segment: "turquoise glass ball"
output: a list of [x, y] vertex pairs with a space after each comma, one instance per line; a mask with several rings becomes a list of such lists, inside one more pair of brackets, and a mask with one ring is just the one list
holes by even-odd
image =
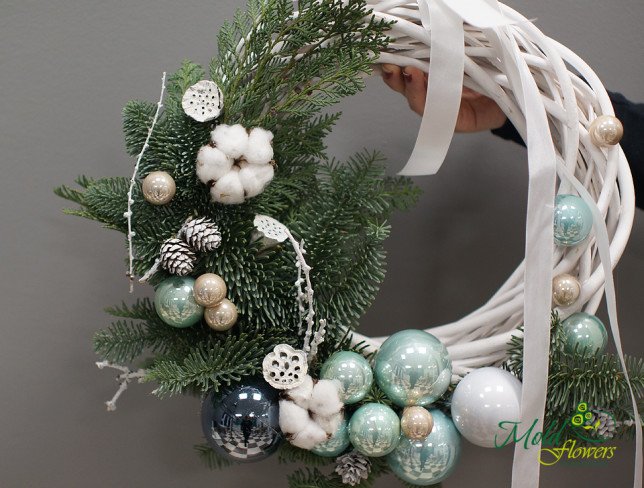
[[453, 471], [459, 459], [461, 446], [461, 438], [455, 426], [450, 418], [438, 409], [429, 409], [435, 422], [431, 433], [424, 440], [412, 440], [402, 435], [398, 445], [387, 457], [388, 464], [394, 473], [403, 480], [413, 485], [424, 486], [432, 485], [440, 482], [447, 478]]
[[322, 366], [320, 375], [321, 379], [337, 380], [340, 385], [339, 391], [341, 400], [346, 404], [350, 404], [358, 402], [366, 396], [372, 386], [373, 378], [373, 374], [370, 366], [367, 360], [360, 354], [350, 351], [338, 351], [331, 356]]
[[345, 451], [350, 444], [348, 429], [348, 422], [344, 418], [337, 430], [330, 439], [319, 444], [310, 450], [315, 454], [324, 457], [335, 457]]
[[554, 239], [557, 244], [563, 246], [573, 246], [585, 240], [588, 236], [591, 230], [593, 220], [591, 211], [587, 204], [579, 197], [574, 195], [565, 194], [556, 196], [554, 214]]
[[199, 306], [194, 300], [193, 291], [195, 280], [189, 277], [180, 277], [171, 277], [161, 282], [156, 289], [154, 301], [155, 308], [160, 318], [166, 323], [171, 326], [179, 328], [189, 327], [200, 321], [203, 315], [203, 307]]
[[385, 405], [377, 403], [369, 403], [362, 406], [354, 412], [349, 422], [349, 436], [351, 443], [355, 449], [366, 456], [373, 457], [378, 457], [383, 456], [389, 453], [395, 448], [399, 441], [400, 435], [400, 422], [397, 414], [389, 407]]
[[564, 341], [564, 350], [571, 354], [576, 348], [578, 352], [582, 352], [585, 348], [590, 352], [596, 352], [596, 354], [602, 354], [606, 349], [608, 342], [608, 337], [606, 329], [602, 321], [595, 316], [584, 312], [579, 312], [573, 314], [564, 320], [561, 325]]
[[451, 363], [445, 346], [434, 336], [421, 330], [403, 330], [392, 335], [383, 343], [375, 358], [375, 366], [374, 370], [377, 383], [386, 395], [396, 404], [400, 406], [424, 406], [438, 400], [447, 389], [451, 381], [452, 371]]

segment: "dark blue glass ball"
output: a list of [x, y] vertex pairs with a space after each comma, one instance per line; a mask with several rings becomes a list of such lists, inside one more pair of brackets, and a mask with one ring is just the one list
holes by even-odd
[[207, 395], [202, 404], [201, 416], [203, 432], [208, 442], [216, 452], [234, 461], [251, 462], [260, 460], [275, 452], [282, 438], [279, 426], [278, 392], [262, 380], [257, 380], [245, 385], [225, 388], [217, 392], [212, 391]]

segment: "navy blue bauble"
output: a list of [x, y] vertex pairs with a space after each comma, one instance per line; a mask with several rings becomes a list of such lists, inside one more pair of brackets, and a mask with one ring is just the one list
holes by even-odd
[[203, 432], [208, 442], [216, 452], [234, 461], [247, 462], [258, 461], [275, 452], [282, 438], [279, 426], [278, 393], [263, 381], [258, 380], [249, 384], [225, 389], [218, 392], [211, 391], [203, 401], [201, 415]]

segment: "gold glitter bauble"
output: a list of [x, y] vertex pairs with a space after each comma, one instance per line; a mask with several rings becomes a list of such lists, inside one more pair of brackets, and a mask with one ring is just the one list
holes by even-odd
[[220, 303], [213, 307], [205, 308], [204, 317], [208, 325], [215, 331], [225, 331], [231, 328], [237, 321], [238, 314], [236, 306], [229, 300], [224, 298]]
[[176, 193], [176, 185], [174, 180], [171, 175], [163, 171], [156, 171], [148, 174], [144, 179], [142, 185], [142, 190], [144, 198], [150, 203], [154, 205], [161, 205], [169, 203]]
[[212, 307], [218, 304], [226, 297], [227, 289], [225, 282], [219, 275], [212, 273], [206, 273], [197, 278], [194, 285], [193, 290], [195, 301], [200, 305], [204, 307]]
[[580, 295], [581, 290], [581, 286], [578, 280], [574, 276], [567, 274], [560, 274], [553, 279], [553, 301], [557, 306], [566, 307], [573, 305], [576, 302]]
[[401, 420], [401, 427], [402, 431], [406, 437], [412, 440], [423, 440], [430, 434], [433, 428], [433, 418], [430, 412], [423, 407], [417, 406], [411, 406], [404, 409]]

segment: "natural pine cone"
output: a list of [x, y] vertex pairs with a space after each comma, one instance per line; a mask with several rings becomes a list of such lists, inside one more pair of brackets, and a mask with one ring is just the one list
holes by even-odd
[[336, 458], [336, 464], [335, 472], [341, 476], [343, 484], [348, 484], [352, 486], [360, 484], [363, 480], [367, 479], [371, 470], [371, 463], [369, 459], [356, 451], [354, 451]]

